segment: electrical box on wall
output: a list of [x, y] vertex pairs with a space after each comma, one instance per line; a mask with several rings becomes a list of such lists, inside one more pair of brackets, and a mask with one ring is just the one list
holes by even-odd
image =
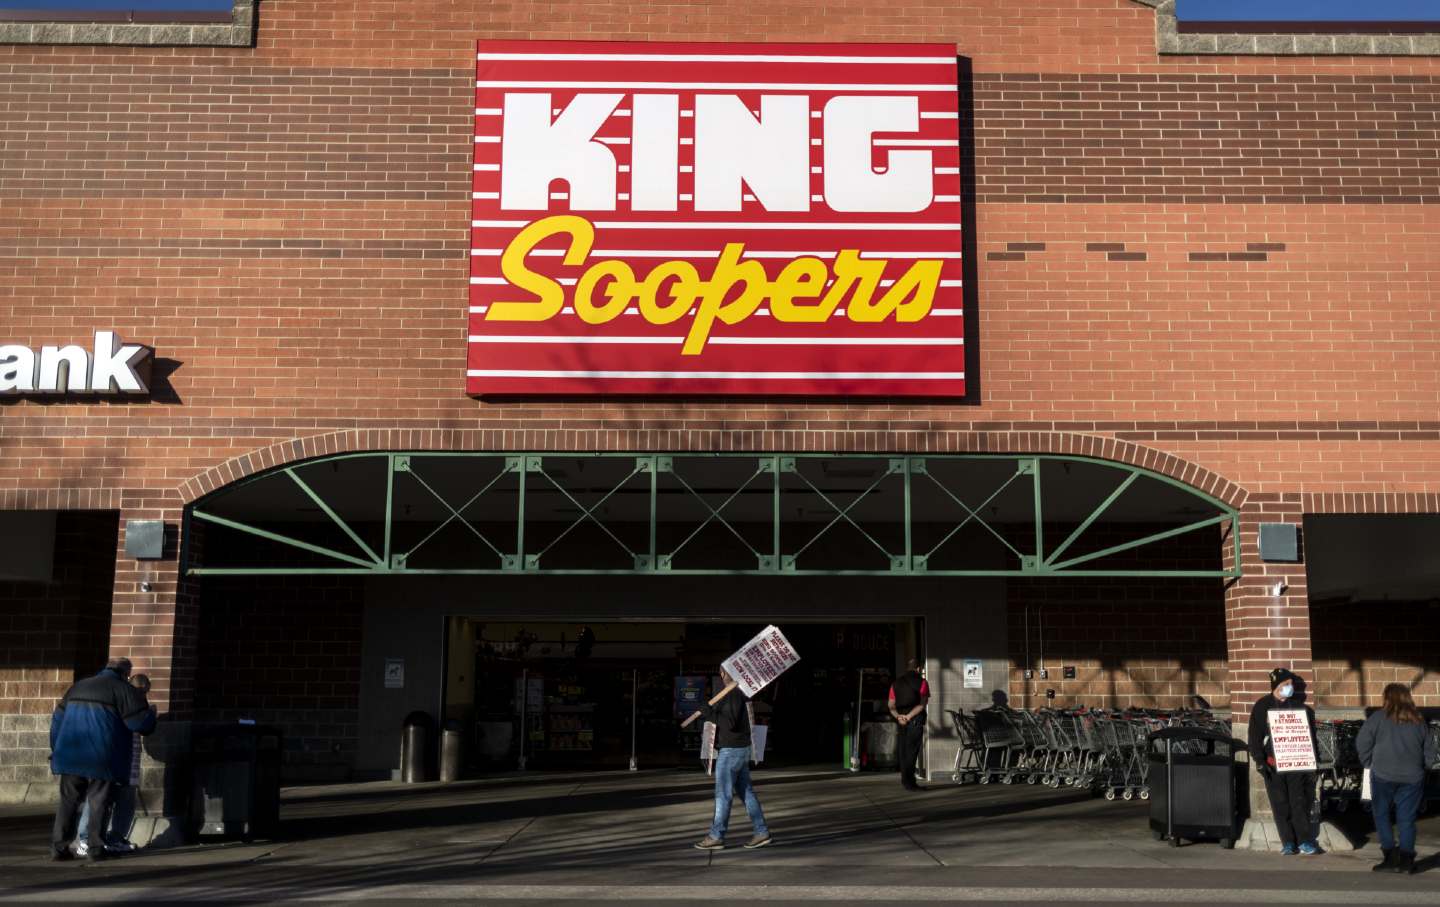
[[158, 559], [163, 556], [164, 544], [164, 522], [157, 520], [127, 520], [125, 527], [125, 552], [127, 557], [135, 559]]
[[1298, 562], [1298, 525], [1290, 523], [1262, 523], [1260, 527], [1259, 542], [1259, 551], [1261, 560], [1267, 562]]

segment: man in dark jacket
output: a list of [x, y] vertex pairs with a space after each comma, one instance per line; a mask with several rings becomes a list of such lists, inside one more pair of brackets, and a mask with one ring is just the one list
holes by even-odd
[[[705, 702], [702, 707], [703, 720], [716, 724], [714, 773], [715, 783], [715, 805], [712, 825], [708, 835], [693, 846], [702, 850], [724, 850], [724, 843], [733, 797], [740, 796], [743, 800], [754, 831], [752, 837], [744, 846], [753, 849], [768, 845], [771, 840], [760, 803], [751, 783], [750, 766], [752, 738], [748, 701], [737, 689], [712, 706]], [[723, 669], [720, 677], [727, 686], [734, 681]]]
[[903, 787], [908, 790], [915, 791], [920, 789], [916, 780], [916, 762], [923, 744], [926, 719], [926, 708], [930, 695], [928, 684], [919, 671], [919, 660], [909, 659], [907, 666], [907, 672], [895, 680], [890, 689], [888, 699], [888, 709], [898, 724], [897, 754]]
[[[70, 860], [69, 842], [74, 838], [81, 803], [86, 800], [92, 817], [106, 816], [115, 784], [129, 780], [134, 733], [148, 734], [154, 730], [157, 716], [144, 695], [127, 681], [132, 667], [128, 658], [114, 658], [98, 674], [75, 683], [60, 701], [51, 719], [51, 772], [60, 776], [60, 799], [52, 832], [52, 860]], [[107, 856], [103, 843], [104, 821], [91, 821], [88, 830], [88, 857], [99, 861]]]
[[1248, 744], [1251, 761], [1264, 780], [1275, 821], [1282, 843], [1282, 855], [1314, 855], [1320, 852], [1313, 833], [1314, 825], [1311, 815], [1316, 777], [1315, 771], [1278, 771], [1270, 730], [1269, 715], [1272, 711], [1304, 709], [1313, 752], [1315, 736], [1315, 715], [1295, 691], [1300, 678], [1287, 669], [1278, 668], [1270, 673], [1271, 693], [1261, 698], [1251, 710], [1248, 727]]

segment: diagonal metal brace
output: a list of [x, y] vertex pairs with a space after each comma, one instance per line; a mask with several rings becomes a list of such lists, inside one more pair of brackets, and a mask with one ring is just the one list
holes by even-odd
[[537, 469], [532, 470], [542, 476], [573, 505], [582, 513], [547, 545], [537, 553], [526, 556], [527, 569], [538, 569], [540, 558], [573, 530], [588, 519], [615, 542], [632, 558], [636, 557], [635, 553], [599, 519], [593, 514], [628, 482], [637, 475], [649, 472], [649, 458], [638, 458], [631, 472], [624, 477], [591, 507], [587, 508], [543, 469], [543, 464]]

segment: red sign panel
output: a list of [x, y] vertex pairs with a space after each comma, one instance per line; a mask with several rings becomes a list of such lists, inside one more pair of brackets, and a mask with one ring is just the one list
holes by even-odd
[[467, 392], [474, 394], [563, 394], [964, 395], [964, 369], [957, 68], [952, 45], [706, 44], [486, 41], [478, 45]]

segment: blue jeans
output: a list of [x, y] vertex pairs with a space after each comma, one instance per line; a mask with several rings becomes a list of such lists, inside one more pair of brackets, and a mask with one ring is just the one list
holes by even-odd
[[1392, 825], [1391, 812], [1393, 806], [1394, 824], [1399, 830], [1399, 850], [1414, 854], [1416, 843], [1416, 818], [1424, 792], [1425, 782], [1401, 783], [1384, 780], [1372, 773], [1371, 780], [1372, 803], [1371, 808], [1382, 849], [1389, 850], [1396, 846]]
[[[127, 841], [135, 812], [135, 789], [127, 785], [117, 785], [114, 792], [110, 813], [109, 825], [103, 832], [103, 841], [109, 845], [117, 845]], [[82, 841], [87, 840], [89, 822], [91, 818], [88, 800], [80, 813], [76, 839]]]
[[733, 797], [742, 796], [755, 835], [764, 835], [768, 833], [760, 803], [753, 789], [750, 774], [750, 761], [751, 749], [746, 747], [717, 748], [714, 770], [715, 784], [715, 805], [714, 818], [709, 834], [715, 840], [723, 840], [726, 834]]

